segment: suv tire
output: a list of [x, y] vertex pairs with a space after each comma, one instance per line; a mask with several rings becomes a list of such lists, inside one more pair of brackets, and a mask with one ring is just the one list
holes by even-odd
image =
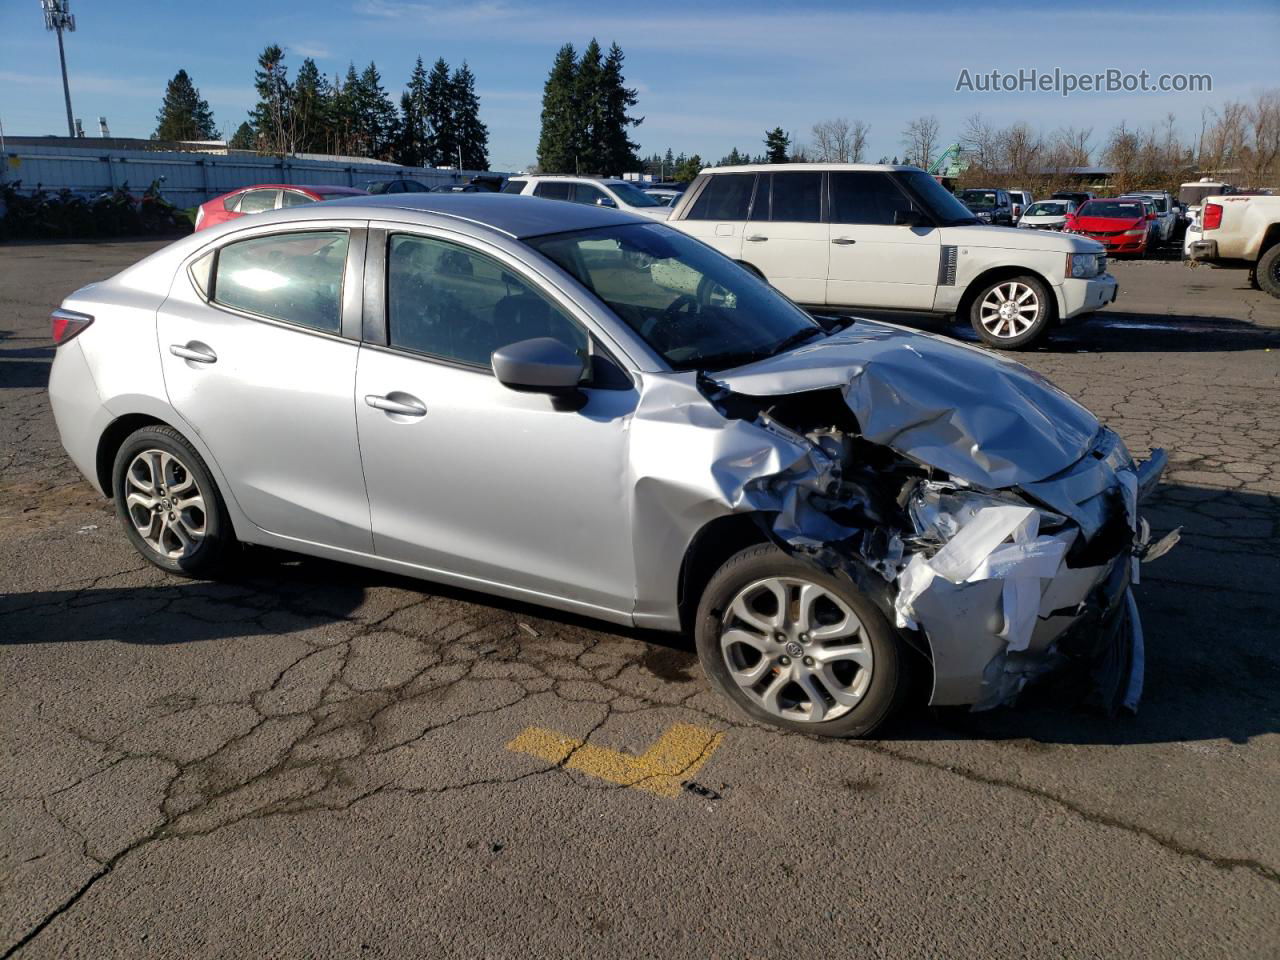
[[112, 489], [118, 515], [131, 542], [143, 557], [168, 573], [191, 578], [212, 578], [223, 571], [237, 544], [226, 508], [202, 457], [181, 434], [166, 425], [143, 427], [129, 436], [117, 451], [112, 472]]
[[1029, 349], [1046, 335], [1055, 318], [1056, 306], [1052, 293], [1046, 284], [1037, 277], [1030, 275], [1018, 275], [983, 284], [970, 301], [969, 310], [971, 325], [985, 343], [998, 349], [1016, 350]]
[[867, 736], [881, 726], [901, 704], [908, 688], [907, 656], [903, 645], [876, 606], [849, 581], [794, 557], [769, 543], [744, 549], [727, 560], [713, 576], [702, 594], [695, 622], [695, 643], [704, 671], [717, 688], [753, 719], [789, 730], [814, 735], [845, 738]]

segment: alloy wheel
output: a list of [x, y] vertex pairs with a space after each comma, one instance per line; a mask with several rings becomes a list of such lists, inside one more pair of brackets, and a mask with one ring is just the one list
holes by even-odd
[[166, 559], [177, 560], [190, 556], [202, 543], [206, 534], [207, 516], [204, 495], [191, 471], [181, 459], [168, 451], [159, 449], [147, 449], [135, 455], [126, 471], [125, 507], [134, 528], [149, 548]]
[[1012, 339], [1025, 333], [1039, 320], [1042, 305], [1036, 291], [1029, 285], [1016, 280], [996, 284], [985, 296], [979, 307], [979, 322], [991, 336], [1001, 339]]
[[728, 606], [719, 635], [720, 650], [731, 678], [749, 698], [766, 711], [784, 720], [817, 723], [836, 719], [856, 707], [870, 687], [873, 664], [873, 652], [861, 621], [848, 605], [828, 589], [801, 578], [779, 577], [755, 581], [738, 592]]

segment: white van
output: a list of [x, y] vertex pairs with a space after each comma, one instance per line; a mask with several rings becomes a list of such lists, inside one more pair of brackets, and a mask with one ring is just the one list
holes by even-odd
[[745, 265], [801, 305], [832, 310], [864, 308], [955, 315], [968, 318], [985, 343], [1007, 349], [1025, 349], [1046, 335], [1053, 325], [1096, 310], [1116, 300], [1117, 283], [1106, 271], [1106, 253], [1095, 240], [1048, 231], [986, 226], [924, 170], [909, 166], [844, 164], [786, 164], [710, 168], [701, 173], [673, 209], [668, 224], [698, 238]]

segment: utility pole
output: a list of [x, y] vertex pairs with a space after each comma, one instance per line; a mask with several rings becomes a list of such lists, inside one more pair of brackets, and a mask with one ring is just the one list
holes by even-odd
[[73, 138], [76, 136], [72, 112], [63, 40], [63, 31], [75, 32], [75, 16], [69, 13], [69, 0], [40, 0], [44, 16], [46, 29], [56, 32], [64, 93], [68, 131], [68, 136]]

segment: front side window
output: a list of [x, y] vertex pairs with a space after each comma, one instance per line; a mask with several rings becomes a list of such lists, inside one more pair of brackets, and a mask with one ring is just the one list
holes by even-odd
[[610, 187], [618, 198], [623, 202], [632, 207], [651, 207], [659, 205], [657, 201], [642, 190], [629, 183], [624, 181], [611, 183]]
[[570, 182], [558, 181], [547, 181], [538, 183], [534, 191], [534, 195], [543, 198], [568, 201], [572, 199], [574, 185]]
[[341, 325], [340, 312], [342, 287], [349, 237], [345, 230], [283, 233], [234, 242], [222, 247], [218, 254], [213, 289], [213, 300], [217, 303], [266, 317], [329, 333], [338, 333]]
[[747, 220], [756, 175], [752, 173], [710, 175], [707, 183], [695, 201], [685, 219], [694, 220]]
[[396, 234], [390, 238], [387, 261], [387, 302], [390, 345], [443, 359], [488, 368], [495, 349], [539, 336], [556, 339], [587, 355], [587, 337], [585, 331], [527, 283], [492, 259], [462, 246], [429, 237]]
[[917, 209], [916, 205], [900, 190], [887, 173], [839, 171], [831, 173], [831, 219], [833, 223], [890, 226], [895, 225], [898, 213]]
[[275, 209], [281, 191], [275, 190], [252, 190], [245, 193], [238, 211], [243, 214], [252, 214]]
[[[632, 224], [529, 238], [525, 242], [569, 273], [677, 370], [725, 369], [772, 355], [821, 335], [822, 327], [774, 289], [732, 261], [693, 238], [662, 225]], [[713, 181], [736, 175], [719, 175]]]
[[598, 200], [605, 199], [611, 199], [600, 189], [592, 185], [582, 183], [574, 184], [573, 198], [575, 202], [583, 204], [595, 204]]
[[[767, 177], [771, 182], [771, 198], [768, 219], [775, 222], [798, 222], [815, 223], [821, 221], [821, 200], [822, 174], [818, 172], [773, 173]], [[754, 219], [764, 219], [764, 213], [758, 198], [754, 212]]]

